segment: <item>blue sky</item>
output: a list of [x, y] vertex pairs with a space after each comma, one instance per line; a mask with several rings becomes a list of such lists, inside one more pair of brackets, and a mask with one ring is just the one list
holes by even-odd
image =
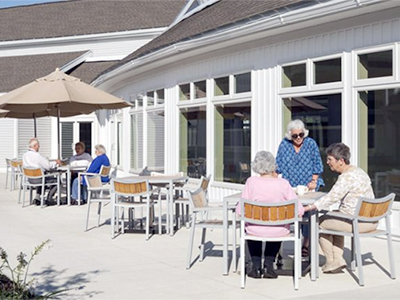
[[59, 0], [0, 0], [0, 8], [10, 7], [24, 5], [28, 5], [38, 3], [52, 2], [61, 1]]

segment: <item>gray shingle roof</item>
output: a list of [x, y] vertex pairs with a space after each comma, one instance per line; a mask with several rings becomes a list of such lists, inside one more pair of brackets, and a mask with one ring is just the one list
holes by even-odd
[[103, 62], [85, 62], [76, 67], [72, 70], [67, 72], [68, 74], [78, 78], [85, 82], [89, 84], [95, 79], [97, 75], [109, 68], [111, 66], [115, 64], [115, 61], [105, 61]]
[[130, 61], [157, 50], [161, 49], [178, 42], [187, 40], [203, 34], [209, 33], [215, 30], [237, 25], [244, 22], [276, 14], [279, 12], [284, 12], [294, 7], [305, 6], [317, 3], [319, 1], [289, 0], [221, 0], [207, 7], [201, 11], [183, 20], [156, 38], [123, 59], [104, 73], [106, 73]]
[[24, 56], [4, 57], [0, 57], [0, 92], [8, 92], [23, 85], [27, 84], [36, 79], [47, 75], [55, 70], [55, 68], [60, 67], [75, 59], [86, 52], [68, 52], [70, 53], [49, 54]]
[[21, 40], [27, 39], [70, 36], [112, 32], [163, 27], [169, 26], [185, 4], [186, 0], [74, 0], [69, 1], [58, 2], [0, 9], [0, 41]]

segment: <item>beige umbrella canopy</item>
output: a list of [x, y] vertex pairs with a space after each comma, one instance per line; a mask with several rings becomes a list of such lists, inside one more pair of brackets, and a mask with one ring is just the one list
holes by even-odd
[[[100, 109], [117, 109], [131, 106], [127, 102], [101, 90], [89, 85], [74, 77], [66, 74], [57, 68], [54, 72], [44, 77], [37, 79], [30, 83], [14, 90], [0, 97], [0, 109], [8, 110], [10, 115], [21, 116], [25, 119], [27, 115], [31, 115], [33, 118], [41, 116], [58, 116], [58, 126], [60, 125], [59, 118], [83, 114], [88, 114]], [[60, 144], [59, 128], [58, 130], [58, 144]], [[59, 153], [60, 158], [60, 149], [58, 149]]]

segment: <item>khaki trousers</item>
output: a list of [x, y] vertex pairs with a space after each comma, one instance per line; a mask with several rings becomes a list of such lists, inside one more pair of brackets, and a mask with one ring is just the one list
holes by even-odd
[[[327, 234], [320, 234], [319, 242], [322, 250], [326, 259], [326, 263], [329, 264], [336, 262], [343, 261], [344, 236], [333, 235]], [[336, 217], [326, 215], [320, 218], [320, 228], [330, 230], [334, 230], [348, 232], [352, 232], [352, 222], [348, 220]], [[378, 223], [367, 223], [359, 222], [358, 227], [360, 233], [363, 233], [373, 231], [378, 227]]]

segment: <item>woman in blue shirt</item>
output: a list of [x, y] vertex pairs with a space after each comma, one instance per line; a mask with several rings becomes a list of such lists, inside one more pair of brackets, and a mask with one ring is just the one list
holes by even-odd
[[[292, 187], [296, 187], [299, 185], [307, 186], [309, 190], [317, 190], [322, 186], [324, 186], [324, 181], [320, 176], [323, 172], [323, 166], [319, 149], [315, 141], [308, 136], [309, 131], [305, 127], [303, 121], [296, 119], [289, 122], [285, 136], [279, 146], [276, 159], [277, 167], [277, 173], [289, 181]], [[302, 252], [303, 256], [308, 256], [309, 241], [308, 234], [308, 226], [304, 225], [302, 227], [302, 231], [304, 238]]]
[[[110, 166], [110, 161], [106, 154], [106, 150], [104, 146], [99, 144], [95, 146], [95, 153], [97, 157], [93, 160], [86, 171], [86, 173], [99, 173], [102, 166]], [[72, 204], [75, 204], [78, 197], [78, 178], [75, 178], [72, 185], [72, 192], [71, 196], [72, 200]], [[83, 188], [81, 189], [82, 193], [81, 198], [84, 203], [86, 202], [87, 198], [87, 185], [83, 177], [81, 183]], [[109, 182], [109, 177], [103, 177], [102, 175], [101, 179], [103, 183]]]

